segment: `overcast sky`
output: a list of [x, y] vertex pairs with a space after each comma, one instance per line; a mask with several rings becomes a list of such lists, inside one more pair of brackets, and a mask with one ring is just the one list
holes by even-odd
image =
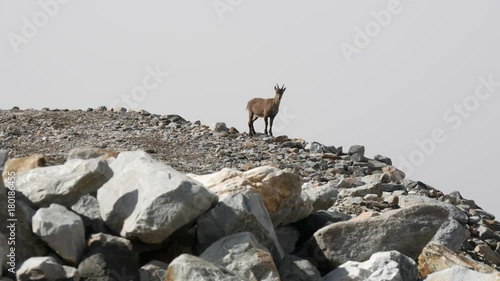
[[[498, 172], [500, 155], [499, 117], [500, 93], [500, 2], [495, 0], [475, 1], [388, 0], [366, 1], [219, 0], [197, 1], [50, 0], [30, 1], [0, 0], [0, 77], [1, 107], [84, 109], [101, 105], [142, 109], [161, 114], [176, 113], [191, 121], [200, 120], [206, 125], [220, 120], [242, 131], [247, 130], [246, 102], [253, 97], [272, 97], [275, 82], [287, 87], [275, 125], [275, 133], [347, 148], [353, 144], [364, 144], [369, 157], [379, 154], [388, 156], [413, 179], [420, 180], [446, 192], [458, 190], [467, 198], [473, 199], [486, 210], [500, 216]], [[263, 132], [263, 121], [258, 119], [255, 128]]]

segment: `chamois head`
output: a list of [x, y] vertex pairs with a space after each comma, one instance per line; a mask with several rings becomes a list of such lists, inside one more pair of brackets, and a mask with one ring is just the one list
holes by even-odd
[[274, 85], [274, 89], [276, 93], [276, 95], [279, 99], [280, 101], [282, 97], [284, 92], [286, 89], [284, 83], [283, 86], [282, 85], [281, 89], [277, 83], [275, 87]]

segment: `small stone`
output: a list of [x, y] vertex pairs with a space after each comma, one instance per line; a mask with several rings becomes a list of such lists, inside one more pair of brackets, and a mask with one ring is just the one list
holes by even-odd
[[209, 128], [211, 131], [218, 132], [225, 132], [229, 131], [225, 123], [221, 122], [217, 122], [217, 123], [212, 124]]
[[475, 247], [474, 251], [482, 256], [487, 260], [492, 263], [498, 265], [500, 265], [500, 254], [492, 250], [488, 245], [484, 244], [483, 244]]
[[354, 145], [350, 147], [348, 153], [350, 155], [358, 154], [362, 156], [364, 156], [365, 151], [365, 147], [361, 145]]
[[379, 201], [379, 196], [376, 194], [368, 194], [366, 195], [362, 198], [366, 201]]
[[392, 165], [392, 160], [389, 158], [378, 154], [374, 156], [374, 159], [380, 162], [384, 163], [388, 165]]

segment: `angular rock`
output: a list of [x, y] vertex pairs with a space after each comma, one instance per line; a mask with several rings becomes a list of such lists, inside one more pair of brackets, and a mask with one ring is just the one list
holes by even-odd
[[75, 148], [71, 150], [68, 154], [67, 159], [68, 161], [74, 159], [81, 159], [85, 160], [97, 158], [101, 160], [105, 160], [111, 158], [115, 158], [118, 156], [118, 152], [114, 151], [110, 149], [106, 149], [90, 147], [82, 147], [78, 148]]
[[198, 218], [198, 237], [200, 248], [203, 251], [216, 241], [226, 236], [246, 231], [252, 233], [258, 241], [270, 251], [275, 261], [280, 261], [284, 254], [276, 236], [272, 222], [259, 194], [251, 191], [246, 191], [239, 193], [230, 195], [220, 202], [212, 209]]
[[378, 184], [367, 184], [365, 185], [348, 189], [342, 189], [339, 194], [340, 197], [363, 197], [369, 194], [377, 194], [375, 195], [381, 196], [383, 191], [382, 190], [380, 185]]
[[389, 181], [392, 182], [402, 182], [406, 176], [405, 173], [392, 166], [386, 166], [382, 168], [382, 172], [388, 175], [389, 177]]
[[349, 148], [348, 153], [349, 155], [360, 154], [363, 156], [365, 152], [365, 147], [362, 145], [353, 145]]
[[341, 181], [337, 184], [337, 188], [352, 188], [362, 186], [366, 185], [364, 184], [366, 183], [357, 178], [344, 178], [340, 180]]
[[458, 250], [464, 241], [469, 237], [471, 233], [463, 226], [459, 222], [454, 219], [450, 219], [443, 223], [443, 224], [433, 238], [431, 242], [437, 244], [443, 245], [452, 250]]
[[312, 240], [301, 251], [301, 256], [312, 257], [323, 270], [330, 270], [348, 261], [365, 261], [374, 253], [395, 250], [416, 260], [421, 251], [434, 236], [441, 226], [448, 218], [449, 214], [446, 209], [436, 205], [419, 205], [391, 212], [367, 220], [340, 222], [324, 227], [315, 233]]
[[78, 270], [81, 277], [85, 280], [138, 280], [139, 261], [139, 255], [133, 251], [131, 242], [124, 238], [103, 234], [93, 234], [88, 240], [89, 249], [82, 259], [78, 266]]
[[484, 240], [487, 239], [494, 239], [498, 241], [500, 241], [500, 235], [488, 228], [487, 226], [481, 225], [477, 230], [480, 238]]
[[478, 281], [500, 281], [500, 272], [487, 274], [477, 272], [467, 268], [455, 266], [451, 268], [438, 272], [432, 274], [427, 277], [424, 281], [473, 281], [471, 280]]
[[78, 281], [80, 278], [76, 269], [71, 267], [61, 265], [52, 257], [32, 257], [23, 263], [22, 265], [16, 273], [17, 280], [21, 281], [40, 280], [71, 280]]
[[56, 204], [52, 204], [47, 208], [40, 208], [32, 218], [32, 224], [33, 232], [39, 236], [44, 241], [60, 256], [67, 262], [76, 265], [86, 249], [85, 238], [85, 232], [83, 222], [79, 216], [66, 209], [65, 207]]
[[306, 145], [305, 149], [308, 149], [310, 152], [315, 153], [324, 153], [323, 145], [319, 143], [315, 142], [313, 142]]
[[321, 278], [320, 272], [308, 261], [292, 255], [286, 255], [279, 264], [278, 268], [280, 276], [282, 281], [319, 281]]
[[411, 206], [419, 205], [424, 204], [434, 204], [442, 207], [447, 209], [450, 214], [450, 217], [456, 220], [460, 223], [465, 225], [468, 221], [468, 216], [461, 210], [454, 206], [450, 204], [444, 203], [432, 198], [416, 195], [399, 195], [399, 206], [402, 208], [407, 208]]
[[188, 175], [203, 184], [213, 192], [218, 195], [221, 201], [226, 197], [241, 191], [250, 190], [259, 193], [275, 226], [288, 224], [299, 220], [307, 216], [312, 212], [313, 208], [311, 203], [307, 196], [302, 197], [302, 180], [300, 176], [293, 173], [283, 171], [277, 168], [268, 166], [261, 166], [245, 172], [240, 172], [235, 170], [224, 168], [219, 172], [202, 176]]
[[313, 208], [313, 212], [321, 210], [326, 210], [333, 206], [336, 202], [339, 191], [334, 185], [329, 183], [318, 187], [304, 189], [303, 191], [308, 196], [312, 203]]
[[378, 154], [374, 156], [374, 159], [380, 162], [382, 162], [388, 165], [392, 165], [392, 160], [389, 158]]
[[168, 264], [160, 261], [154, 260], [153, 260], [139, 269], [140, 280], [143, 281], [166, 280], [166, 273], [168, 266]]
[[61, 165], [37, 168], [21, 174], [16, 178], [17, 190], [22, 193], [32, 202], [40, 207], [44, 207], [54, 203], [63, 205], [68, 207], [77, 202], [80, 197], [85, 194], [97, 191], [103, 184], [111, 178], [113, 174], [107, 163], [98, 159], [84, 160], [75, 159]]
[[344, 263], [321, 279], [323, 281], [351, 281], [356, 280], [379, 281], [417, 281], [419, 276], [418, 273], [417, 264], [410, 258], [396, 251], [391, 251], [387, 252], [382, 252], [374, 254], [366, 262], [355, 262], [351, 261]]
[[474, 251], [484, 257], [485, 259], [486, 260], [494, 264], [499, 265], [500, 265], [500, 254], [492, 250], [489, 246], [485, 244], [480, 244], [482, 245], [477, 245]]
[[444, 270], [456, 266], [470, 268], [476, 271], [484, 273], [491, 273], [496, 271], [494, 269], [486, 265], [475, 261], [471, 259], [458, 254], [445, 247], [446, 246], [429, 243], [422, 251], [418, 258], [418, 268], [421, 277], [425, 277], [430, 274]]
[[3, 171], [2, 176], [4, 180], [6, 180], [10, 172], [14, 172], [18, 176], [23, 173], [36, 168], [45, 166], [45, 156], [42, 154], [36, 154], [30, 156], [19, 158], [8, 159], [3, 167]]
[[202, 185], [170, 167], [153, 159], [146, 153], [142, 151], [135, 152], [123, 152], [110, 164], [114, 174], [113, 178], [101, 187], [97, 193], [100, 209], [100, 213], [107, 226], [124, 237], [131, 238], [137, 238], [147, 243], [160, 243], [170, 236], [173, 232], [190, 223], [207, 210], [217, 201], [217, 196], [209, 191]]
[[241, 232], [223, 238], [214, 243], [201, 254], [200, 258], [225, 268], [232, 272], [243, 280], [255, 280], [280, 281], [278, 271], [268, 250], [258, 242], [252, 234], [248, 232]]
[[344, 213], [337, 211], [333, 211], [330, 210], [326, 211], [319, 211], [312, 214], [306, 218], [293, 224], [300, 233], [300, 238], [297, 244], [301, 244], [306, 241], [310, 239], [315, 232], [324, 227], [333, 223], [350, 220], [351, 218], [350, 216]]
[[213, 124], [208, 128], [212, 131], [217, 132], [226, 132], [229, 130], [224, 122], [218, 122]]
[[71, 209], [80, 216], [84, 224], [86, 232], [86, 237], [92, 233], [109, 233], [110, 231], [102, 220], [100, 214], [99, 208], [99, 204], [96, 198], [90, 195], [85, 195], [80, 198], [78, 202], [71, 206]]
[[170, 263], [166, 273], [166, 277], [165, 281], [184, 281], [188, 280], [205, 281], [241, 281], [241, 278], [223, 267], [219, 266], [192, 255], [182, 254]]

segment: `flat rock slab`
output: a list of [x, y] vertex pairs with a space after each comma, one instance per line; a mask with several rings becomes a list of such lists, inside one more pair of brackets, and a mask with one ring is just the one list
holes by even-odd
[[311, 240], [300, 253], [315, 260], [323, 271], [328, 271], [348, 261], [355, 261], [362, 262], [368, 260], [372, 254], [395, 250], [416, 260], [423, 249], [434, 236], [444, 222], [448, 220], [449, 214], [447, 210], [437, 205], [420, 205], [395, 211], [376, 217], [359, 221], [338, 222], [325, 227], [316, 232]]
[[60, 256], [66, 261], [72, 264], [77, 264], [86, 249], [85, 236], [85, 232], [83, 222], [79, 216], [68, 210], [63, 206], [56, 204], [52, 204], [47, 208], [40, 208], [32, 218], [32, 224], [33, 232], [39, 236], [44, 241]]

